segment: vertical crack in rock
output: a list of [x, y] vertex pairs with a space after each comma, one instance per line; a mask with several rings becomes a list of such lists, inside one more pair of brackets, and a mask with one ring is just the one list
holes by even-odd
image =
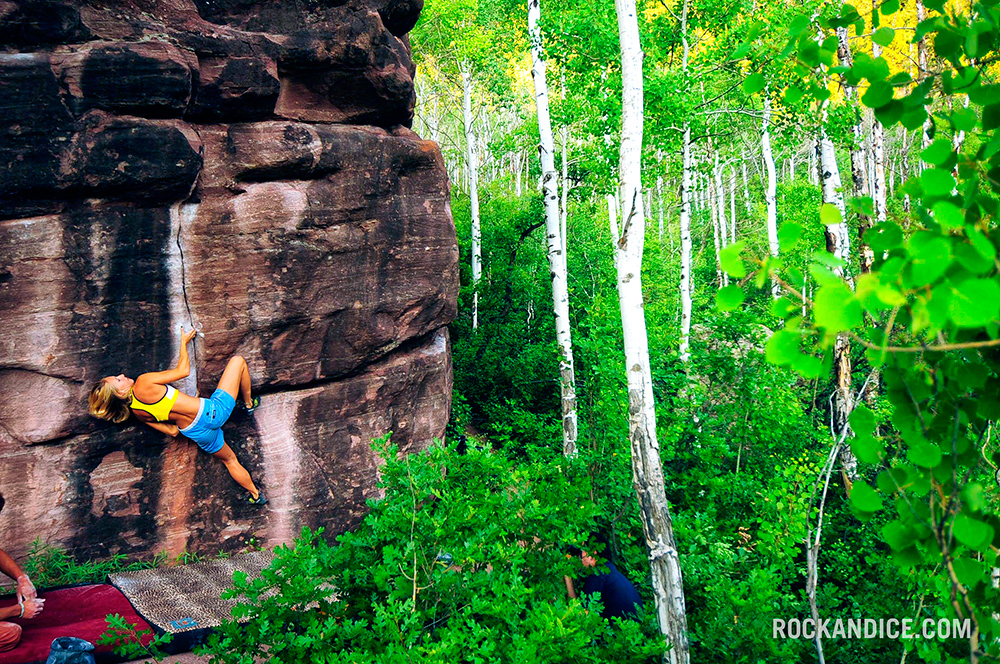
[[[196, 328], [201, 328], [193, 312], [188, 298], [186, 269], [182, 238], [185, 225], [190, 224], [197, 214], [198, 203], [182, 203], [170, 206], [170, 211], [173, 240], [169, 245], [166, 261], [169, 274], [170, 312], [172, 322], [171, 330], [175, 340], [175, 354], [179, 352], [179, 326], [184, 325]], [[197, 375], [199, 338], [197, 336], [191, 348], [191, 375], [176, 384], [181, 390], [192, 395], [197, 393]]]

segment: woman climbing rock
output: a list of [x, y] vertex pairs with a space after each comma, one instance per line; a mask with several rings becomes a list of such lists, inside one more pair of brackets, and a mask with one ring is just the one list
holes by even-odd
[[259, 397], [251, 397], [251, 383], [247, 363], [243, 357], [235, 356], [230, 359], [212, 396], [208, 399], [193, 397], [177, 390], [169, 384], [187, 377], [191, 371], [187, 346], [197, 333], [193, 330], [185, 332], [182, 326], [180, 351], [177, 366], [171, 370], [141, 374], [134, 380], [122, 374], [104, 377], [92, 388], [89, 399], [89, 412], [96, 417], [118, 423], [125, 422], [132, 413], [140, 421], [157, 430], [172, 436], [181, 434], [195, 441], [201, 449], [219, 459], [236, 482], [248, 491], [244, 499], [252, 505], [264, 505], [268, 503], [224, 439], [221, 428], [233, 412], [238, 394], [244, 408], [251, 414], [259, 404]]

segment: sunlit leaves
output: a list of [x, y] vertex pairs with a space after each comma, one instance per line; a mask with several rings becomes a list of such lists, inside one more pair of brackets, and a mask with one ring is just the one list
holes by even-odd
[[825, 329], [829, 332], [837, 332], [851, 329], [861, 323], [862, 317], [862, 308], [854, 293], [842, 282], [824, 284], [817, 292], [814, 303], [814, 319], [817, 326]]
[[832, 204], [825, 204], [821, 207], [820, 214], [820, 219], [821, 223], [828, 226], [842, 223], [843, 219], [842, 213], [838, 207]]
[[895, 36], [895, 31], [889, 27], [881, 27], [873, 34], [872, 38], [874, 42], [884, 47], [890, 46]]
[[937, 139], [921, 152], [921, 159], [926, 162], [935, 166], [942, 166], [949, 160], [952, 154], [952, 145], [951, 141], [943, 139]]
[[717, 306], [720, 311], [730, 311], [738, 308], [743, 303], [745, 296], [742, 288], [736, 285], [731, 285], [723, 288], [717, 292], [715, 297]]
[[757, 72], [748, 76], [743, 82], [742, 86], [745, 93], [752, 94], [756, 93], [764, 89], [766, 82], [763, 73]]
[[925, 194], [933, 197], [950, 195], [954, 189], [956, 184], [955, 180], [951, 172], [943, 169], [934, 168], [932, 169], [926, 169], [921, 173], [920, 178], [921, 185]]
[[744, 243], [740, 241], [729, 245], [720, 252], [720, 258], [721, 268], [732, 277], [739, 279], [746, 275], [746, 269], [741, 257], [741, 253], [744, 247]]

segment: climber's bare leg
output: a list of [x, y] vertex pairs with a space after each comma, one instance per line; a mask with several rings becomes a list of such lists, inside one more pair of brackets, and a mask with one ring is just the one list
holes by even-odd
[[217, 452], [212, 455], [217, 458], [224, 464], [228, 472], [237, 483], [251, 493], [255, 500], [260, 496], [259, 491], [252, 480], [247, 470], [242, 466], [229, 446], [224, 443], [222, 448]]
[[218, 387], [228, 393], [237, 401], [241, 397], [245, 406], [251, 406], [251, 382], [247, 362], [242, 356], [237, 355], [230, 359], [219, 382]]

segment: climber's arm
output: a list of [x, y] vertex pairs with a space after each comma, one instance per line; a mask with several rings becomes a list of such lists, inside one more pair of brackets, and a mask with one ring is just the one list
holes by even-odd
[[186, 378], [190, 373], [190, 362], [187, 347], [188, 343], [194, 338], [197, 332], [193, 329], [185, 333], [182, 326], [180, 350], [177, 366], [173, 369], [162, 371], [145, 373], [139, 376], [136, 382], [149, 383], [164, 385]]

